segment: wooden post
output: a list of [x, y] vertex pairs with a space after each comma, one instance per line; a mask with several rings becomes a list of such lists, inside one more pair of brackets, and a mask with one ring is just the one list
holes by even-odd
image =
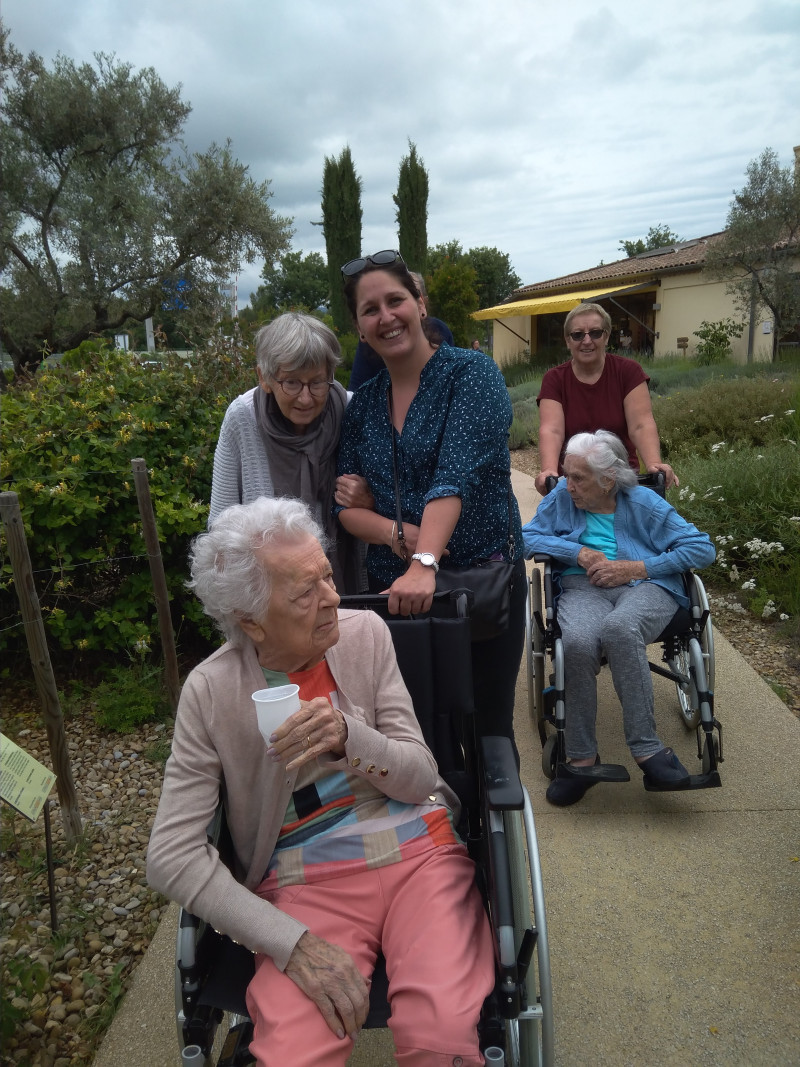
[[165, 677], [169, 701], [173, 714], [177, 709], [180, 692], [180, 685], [177, 659], [167, 586], [150, 492], [146, 464], [144, 458], [134, 458], [131, 462], [138, 502], [153, 584], [164, 659]]
[[17, 494], [13, 492], [1, 492], [0, 497], [0, 512], [5, 528], [10, 557], [38, 694], [41, 702], [53, 769], [55, 773], [65, 835], [68, 841], [73, 841], [82, 833], [82, 821], [68, 754], [63, 717], [46, 639], [38, 596], [35, 589], [30, 559]]

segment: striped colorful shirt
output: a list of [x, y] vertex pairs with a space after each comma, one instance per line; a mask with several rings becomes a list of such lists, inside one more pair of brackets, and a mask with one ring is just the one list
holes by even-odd
[[[300, 769], [281, 830], [260, 891], [290, 884], [306, 884], [386, 866], [445, 844], [457, 844], [450, 811], [439, 803], [414, 805], [389, 798], [364, 777], [347, 771], [328, 771], [316, 761]], [[336, 682], [324, 659], [320, 664], [306, 671], [293, 672], [287, 676], [264, 671], [269, 685], [294, 683], [300, 686], [300, 699], [308, 701], [321, 696], [338, 708]]]

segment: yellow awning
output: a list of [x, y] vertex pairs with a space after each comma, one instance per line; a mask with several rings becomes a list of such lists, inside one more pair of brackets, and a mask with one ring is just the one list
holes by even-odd
[[475, 312], [472, 316], [476, 320], [499, 319], [514, 316], [532, 316], [569, 311], [582, 302], [589, 302], [631, 289], [631, 285], [613, 289], [603, 288], [568, 293], [560, 295], [550, 295], [502, 304]]

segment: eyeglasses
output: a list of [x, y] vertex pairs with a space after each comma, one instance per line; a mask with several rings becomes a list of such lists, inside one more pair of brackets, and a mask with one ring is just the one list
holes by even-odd
[[578, 330], [570, 332], [568, 336], [575, 342], [581, 342], [586, 335], [593, 341], [597, 341], [606, 333], [605, 329], [596, 328], [585, 331]]
[[392, 250], [383, 250], [369, 256], [353, 259], [345, 263], [341, 268], [341, 272], [344, 277], [352, 277], [357, 275], [363, 271], [370, 263], [376, 266], [387, 266], [398, 262], [404, 265], [404, 260], [398, 251]]
[[313, 398], [322, 398], [327, 395], [333, 383], [330, 381], [318, 380], [310, 382], [304, 382], [299, 379], [284, 379], [286, 380], [273, 379], [274, 383], [279, 386], [287, 397], [294, 398], [299, 397], [306, 387]]

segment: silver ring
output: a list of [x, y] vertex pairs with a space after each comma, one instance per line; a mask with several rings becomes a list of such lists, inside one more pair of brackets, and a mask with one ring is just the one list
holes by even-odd
[[307, 749], [311, 747], [311, 742], [310, 735], [307, 735], [306, 742], [307, 742], [306, 747]]

